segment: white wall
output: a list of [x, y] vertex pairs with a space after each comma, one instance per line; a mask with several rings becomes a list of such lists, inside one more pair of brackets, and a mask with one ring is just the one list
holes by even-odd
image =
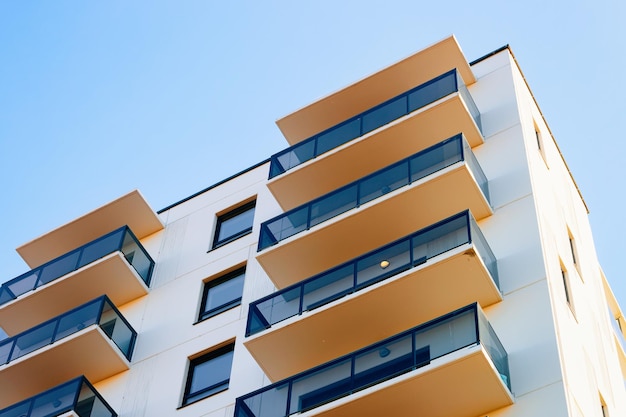
[[[273, 286], [255, 259], [260, 223], [279, 213], [280, 209], [265, 186], [270, 164], [265, 164], [168, 210], [160, 215], [166, 229], [141, 241], [156, 262], [149, 295], [119, 308], [139, 333], [130, 370], [100, 383], [95, 386], [121, 416], [170, 416], [180, 407], [188, 368], [189, 358], [230, 340], [235, 340], [235, 349], [229, 389], [206, 400], [181, 408], [176, 414], [183, 416], [232, 416], [235, 398], [252, 391], [267, 383], [264, 375], [243, 345], [248, 303], [275, 290]], [[196, 324], [204, 281], [238, 265], [246, 265], [246, 275], [241, 305]], [[252, 233], [214, 250], [210, 251], [217, 218], [216, 214], [255, 196], [257, 200]]]
[[[606, 401], [610, 415], [626, 415], [624, 385], [617, 357], [614, 353], [600, 271], [585, 207], [551, 134], [515, 63], [506, 51], [473, 67], [479, 78], [474, 94], [478, 105], [486, 119], [496, 119], [491, 123], [484, 123], [487, 140], [484, 152], [476, 152], [492, 185], [496, 214], [484, 224], [484, 231], [498, 259], [505, 298], [502, 303], [488, 310], [488, 314], [510, 355], [513, 388], [516, 396], [516, 405], [495, 415], [542, 415], [601, 416], [599, 395]], [[533, 414], [530, 410], [546, 405], [537, 403], [544, 395], [540, 392], [552, 390], [560, 393], [549, 404], [550, 410]], [[562, 266], [567, 273], [571, 302], [567, 303], [561, 270]], [[577, 263], [573, 260], [569, 240], [570, 233], [575, 243]], [[497, 108], [497, 95], [507, 96], [505, 108]], [[535, 128], [541, 133], [541, 151], [536, 143]], [[515, 110], [511, 101], [515, 97], [519, 107]], [[496, 192], [503, 198], [496, 201]], [[512, 160], [518, 168], [511, 167]]]

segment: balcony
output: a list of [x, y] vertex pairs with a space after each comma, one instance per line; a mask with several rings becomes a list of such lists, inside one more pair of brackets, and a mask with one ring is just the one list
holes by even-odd
[[450, 36], [420, 51], [350, 85], [300, 109], [278, 120], [277, 124], [289, 144], [293, 145], [319, 132], [323, 131], [396, 96], [412, 88], [428, 81], [455, 68], [459, 71], [464, 81], [469, 85], [476, 81], [470, 66], [454, 36]]
[[117, 417], [118, 414], [113, 410], [89, 382], [85, 377], [79, 377], [19, 403], [13, 405], [0, 411], [0, 417], [53, 417], [62, 416], [97, 417]]
[[507, 353], [477, 304], [473, 304], [366, 348], [236, 399], [235, 417], [278, 417], [301, 413], [308, 416], [385, 416], [411, 414], [417, 409], [422, 417], [442, 417], [447, 416], [470, 417], [484, 415], [493, 410], [512, 404]]
[[48, 389], [79, 375], [83, 375], [94, 383], [129, 369], [129, 363], [137, 334], [105, 295], [31, 329], [0, 342], [0, 407], [4, 407]]
[[271, 159], [269, 188], [285, 211], [337, 188], [437, 143], [442, 139], [462, 131], [471, 147], [484, 143], [480, 128], [480, 113], [456, 70], [452, 70], [402, 94], [274, 155]]
[[135, 190], [95, 210], [33, 240], [17, 248], [19, 254], [31, 268], [37, 267], [93, 240], [125, 225], [132, 229], [138, 239], [142, 239], [162, 229], [163, 225], [158, 217], [139, 192]]
[[[501, 301], [495, 257], [480, 230], [469, 213], [465, 212], [452, 217], [327, 271], [250, 304], [246, 336], [251, 336], [244, 344], [272, 381], [282, 379], [338, 357], [463, 306], [476, 301], [485, 306]], [[405, 314], [407, 305], [420, 306], [409, 314]]]
[[103, 294], [107, 294], [114, 304], [120, 305], [147, 294], [154, 262], [128, 227], [122, 227], [64, 255], [7, 282], [0, 286], [0, 326], [10, 335], [16, 334], [74, 307]]
[[[462, 135], [458, 135], [421, 152], [299, 207], [265, 222], [261, 226], [257, 259], [278, 288], [284, 288], [408, 234], [468, 208], [478, 221], [491, 214], [487, 181], [469, 146]], [[287, 261], [298, 258], [298, 262]]]

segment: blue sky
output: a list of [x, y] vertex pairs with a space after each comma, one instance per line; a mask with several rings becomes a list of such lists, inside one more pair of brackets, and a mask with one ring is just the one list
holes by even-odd
[[626, 145], [619, 123], [626, 111], [621, 70], [626, 67], [624, 50], [626, 3], [616, 0], [600, 0], [592, 2], [500, 1], [447, 2], [318, 0], [312, 1], [58, 1], [0, 1], [0, 188], [3, 192], [0, 207], [0, 283], [28, 270], [14, 248], [137, 187], [155, 210], [166, 206], [262, 160], [288, 146], [273, 122], [278, 118], [453, 33], [470, 61], [506, 44], [510, 44], [589, 207], [596, 245], [603, 268], [622, 305], [626, 308], [626, 285], [620, 263], [625, 247], [623, 164]]

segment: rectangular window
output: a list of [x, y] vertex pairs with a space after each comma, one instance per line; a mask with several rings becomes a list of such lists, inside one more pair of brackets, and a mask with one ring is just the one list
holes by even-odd
[[203, 294], [198, 321], [202, 321], [241, 304], [242, 293], [245, 275], [245, 266], [204, 284]]
[[564, 291], [567, 303], [571, 306], [571, 299], [567, 274], [562, 267], [561, 272]]
[[573, 296], [571, 283], [570, 279], [570, 275], [567, 271], [562, 262], [561, 263], [561, 271], [562, 283], [564, 291], [565, 298], [568, 306], [575, 317], [576, 315]]
[[213, 242], [213, 248], [217, 248], [251, 232], [252, 228], [256, 201], [252, 201], [217, 217], [217, 225]]
[[606, 403], [603, 398], [604, 397], [600, 396], [601, 415], [603, 417], [609, 417], [608, 409], [607, 408]]
[[576, 246], [573, 238], [571, 232], [570, 233], [568, 229], [568, 236], [570, 249], [573, 263], [576, 264], [577, 264], [577, 255]]
[[547, 166], [547, 161], [544, 147], [542, 133], [541, 135], [540, 130], [538, 127], [536, 123], [534, 123], [534, 130], [537, 148], [544, 162]]
[[190, 404], [225, 390], [228, 389], [232, 364], [234, 347], [234, 343], [231, 343], [194, 359], [190, 361], [183, 401], [183, 406]]

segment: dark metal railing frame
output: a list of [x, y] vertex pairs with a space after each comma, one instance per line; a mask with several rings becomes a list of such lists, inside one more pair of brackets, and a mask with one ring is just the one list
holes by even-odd
[[76, 383], [78, 389], [77, 390], [71, 405], [63, 409], [55, 410], [60, 414], [77, 409], [76, 408], [83, 384], [87, 386], [91, 391], [111, 413], [111, 417], [117, 417], [118, 415], [88, 380], [84, 375], [71, 380], [51, 388], [27, 399], [14, 404], [0, 411], [0, 415], [5, 412], [6, 412], [30, 402], [29, 408], [24, 417], [30, 417], [37, 398], [45, 396], [52, 391], [61, 389]]
[[[462, 244], [473, 244], [474, 225], [477, 229], [477, 233], [481, 233], [468, 209], [415, 232], [332, 268], [285, 288], [254, 301], [250, 302], [246, 330], [246, 337], [256, 334], [262, 331], [250, 332], [253, 314], [263, 317], [257, 306], [266, 301], [299, 288], [299, 307], [297, 313], [273, 323], [267, 323], [264, 329], [268, 329], [273, 325], [283, 320], [300, 315], [305, 311], [310, 311], [315, 308], [304, 308], [304, 294], [305, 286], [336, 271], [349, 266], [353, 265], [353, 284], [351, 288], [330, 296], [331, 300], [326, 303], [314, 306], [317, 308], [348, 294], [357, 292], [364, 288], [384, 280], [424, 263], [429, 259], [414, 259], [412, 244], [414, 238], [465, 216], [466, 222], [467, 240]], [[409, 253], [410, 259], [408, 263], [397, 268], [387, 271], [379, 277], [367, 281], [361, 284], [357, 283], [357, 266], [360, 261], [400, 244], [409, 240]], [[436, 256], [454, 249], [459, 246], [454, 246], [436, 254]], [[492, 281], [498, 286], [497, 277], [492, 277]], [[482, 239], [489, 250], [487, 241]], [[494, 259], [493, 253], [489, 253]]]
[[[475, 341], [465, 345], [439, 356], [430, 358], [431, 361], [467, 347], [481, 344], [479, 321], [479, 316], [482, 312], [478, 303], [473, 303], [398, 334], [351, 353], [267, 386], [237, 398], [235, 405], [235, 417], [240, 417], [238, 410], [243, 409], [243, 416], [250, 417], [260, 417], [255, 415], [244, 402], [246, 400], [257, 395], [275, 388], [286, 385], [288, 391], [284, 416], [288, 416], [300, 410], [290, 413], [292, 386], [294, 381], [315, 373], [349, 359], [352, 361], [351, 368], [351, 379], [354, 375], [354, 359], [363, 353], [383, 347], [398, 339], [412, 335], [452, 318], [468, 311], [474, 311]], [[499, 340], [488, 322], [487, 321], [488, 328], [492, 331], [492, 335], [496, 337], [498, 344], [506, 354], [506, 351]], [[349, 395], [366, 387], [359, 387], [346, 392], [343, 396]], [[416, 352], [415, 337], [412, 336], [412, 352]], [[375, 383], [380, 383], [398, 375], [394, 375]], [[487, 349], [485, 349], [489, 358], [493, 361], [491, 354]], [[510, 388], [508, 380], [505, 384]], [[414, 369], [405, 371], [409, 372]]]
[[[25, 294], [51, 282], [73, 272], [86, 267], [99, 259], [112, 253], [121, 251], [126, 234], [128, 233], [150, 262], [150, 266], [145, 280], [128, 260], [123, 256], [125, 260], [137, 273], [147, 286], [150, 286], [151, 277], [154, 267], [154, 261], [128, 226], [123, 226], [119, 228], [66, 253], [43, 264], [4, 283], [0, 287], [0, 294], [5, 293], [9, 295], [14, 300]], [[58, 277], [44, 283], [40, 283], [41, 272], [48, 266], [60, 261], [64, 258], [81, 251], [90, 246], [119, 232], [120, 234], [120, 240], [116, 250], [110, 252], [95, 260]], [[20, 294], [16, 295], [10, 290], [10, 285], [34, 274], [38, 274], [35, 284], [32, 289]], [[8, 300], [3, 302], [0, 301], [0, 307], [12, 300]], [[80, 255], [76, 263], [79, 265], [82, 257]], [[121, 233], [123, 229], [126, 233]]]
[[[127, 327], [131, 331], [132, 335], [128, 350], [128, 354], [125, 354], [119, 346], [120, 351], [130, 362], [137, 336], [137, 333], [126, 319], [106, 295], [103, 295], [97, 298], [72, 309], [56, 317], [42, 323], [18, 334], [0, 341], [0, 346], [7, 344], [11, 341], [13, 342], [5, 363], [0, 363], [0, 366], [8, 364], [12, 362], [11, 357], [14, 351], [16, 345], [15, 341], [20, 337], [26, 334], [34, 331], [51, 323], [55, 323], [54, 329], [51, 335], [49, 345], [53, 344], [76, 332], [71, 333], [58, 339], [56, 337], [61, 319], [91, 304], [95, 304], [100, 303], [98, 311], [95, 316], [97, 319], [93, 325], [101, 326], [100, 320], [101, 320], [105, 305], [108, 304]], [[109, 338], [117, 347], [117, 343], [110, 337]], [[41, 348], [41, 347], [27, 353], [31, 353]], [[81, 328], [79, 331], [85, 330]]]
[[[455, 68], [413, 88], [381, 103], [308, 138], [275, 154], [270, 157], [270, 168], [269, 179], [274, 178], [305, 162], [312, 160], [328, 151], [351, 141], [398, 119], [425, 107], [452, 94], [457, 93], [461, 95], [463, 101], [473, 100], [466, 87], [457, 69]], [[433, 84], [451, 75], [455, 74], [453, 91], [435, 99], [411, 111], [408, 107], [408, 97], [412, 94]], [[385, 123], [371, 130], [364, 131], [363, 124], [363, 120], [368, 114], [372, 113], [405, 96], [407, 97], [407, 107], [405, 113], [392, 120]], [[318, 139], [323, 136], [331, 132], [355, 121], [360, 119], [359, 134], [355, 137], [347, 140], [338, 145], [318, 153]], [[295, 149], [306, 145], [313, 141], [313, 146], [312, 157], [303, 161], [286, 169], [280, 162], [279, 158], [291, 152]], [[478, 111], [474, 103], [467, 104], [467, 107], [480, 130], [480, 113], [475, 117], [469, 107], [473, 107]]]

